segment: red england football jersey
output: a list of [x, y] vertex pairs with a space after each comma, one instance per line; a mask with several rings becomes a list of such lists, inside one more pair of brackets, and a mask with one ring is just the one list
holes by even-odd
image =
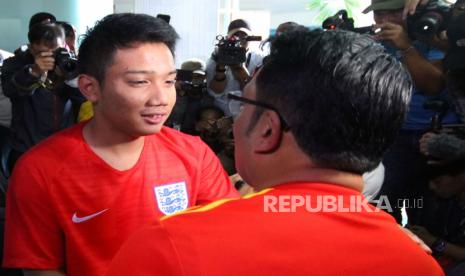
[[213, 152], [197, 137], [189, 136], [165, 127], [157, 134], [145, 137], [144, 145], [140, 158], [132, 169], [122, 171], [116, 170], [96, 155], [85, 142], [82, 135], [83, 123], [53, 136], [29, 151], [18, 162], [11, 178], [7, 198], [4, 266], [33, 269], [52, 269], [65, 268], [67, 275], [102, 275], [119, 247], [130, 235], [143, 226], [158, 221], [159, 217], [177, 212], [198, 204], [207, 203], [221, 198], [238, 196], [227, 175]]

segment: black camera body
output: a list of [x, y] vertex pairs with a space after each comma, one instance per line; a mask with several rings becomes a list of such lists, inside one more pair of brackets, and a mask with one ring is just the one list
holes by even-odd
[[247, 50], [241, 46], [244, 42], [249, 41], [261, 41], [261, 36], [247, 36], [243, 38], [238, 38], [234, 36], [230, 37], [231, 38], [221, 36], [217, 36], [218, 43], [217, 44], [217, 53], [213, 55], [213, 59], [219, 64], [230, 65], [237, 65], [245, 62], [247, 57], [246, 58], [246, 54]]
[[181, 84], [181, 90], [185, 91], [186, 95], [191, 98], [194, 99], [201, 99], [206, 91], [206, 81], [205, 81], [201, 83], [183, 82]]
[[187, 96], [194, 99], [198, 99], [202, 98], [203, 94], [206, 93], [206, 80], [204, 79], [201, 81], [194, 80], [194, 75], [193, 71], [188, 70], [178, 69], [177, 71], [177, 75], [176, 79], [180, 82], [180, 89], [185, 92]]
[[322, 28], [326, 30], [334, 30], [338, 29], [342, 30], [346, 30], [362, 34], [374, 34], [374, 32], [371, 26], [355, 28], [354, 25], [354, 21], [352, 18], [348, 17], [348, 14], [346, 10], [341, 10], [336, 13], [336, 14], [325, 19], [322, 24]]
[[322, 28], [328, 30], [342, 29], [343, 30], [353, 30], [354, 28], [354, 20], [351, 18], [349, 18], [346, 10], [341, 10], [336, 13], [336, 14], [325, 19], [322, 24]]
[[71, 53], [65, 48], [57, 48], [54, 55], [55, 61], [55, 65], [61, 72], [66, 80], [72, 79], [76, 77], [77, 77], [78, 73], [77, 64], [77, 60], [72, 53]]
[[434, 35], [438, 34], [447, 29], [451, 11], [450, 7], [444, 4], [437, 0], [431, 0], [424, 6], [419, 6], [414, 14], [407, 18], [407, 23], [408, 33], [409, 37], [413, 39], [427, 41], [431, 39]]

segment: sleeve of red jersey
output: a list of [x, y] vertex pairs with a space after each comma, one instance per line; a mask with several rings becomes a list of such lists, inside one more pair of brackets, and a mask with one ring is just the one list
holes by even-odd
[[183, 267], [180, 261], [180, 257], [167, 231], [162, 226], [158, 225], [145, 228], [137, 232], [128, 239], [123, 245], [113, 259], [106, 274], [108, 276], [147, 275], [163, 275], [167, 276], [174, 275], [185, 275]]
[[11, 267], [33, 269], [57, 269], [63, 267], [64, 263], [64, 246], [63, 235], [61, 231], [53, 209], [51, 205], [51, 198], [46, 185], [46, 176], [42, 174], [37, 170], [37, 166], [30, 160], [22, 158], [17, 162], [14, 172], [11, 178], [7, 195], [4, 252], [3, 266], [7, 267]]
[[200, 182], [200, 186], [196, 204], [201, 205], [225, 198], [230, 198], [239, 197], [239, 194], [232, 184], [220, 161], [214, 153], [207, 145], [202, 142], [201, 153], [202, 160], [200, 162], [201, 177]]

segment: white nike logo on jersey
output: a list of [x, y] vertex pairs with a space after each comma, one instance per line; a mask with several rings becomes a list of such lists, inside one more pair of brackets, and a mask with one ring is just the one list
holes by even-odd
[[76, 212], [74, 213], [72, 217], [72, 221], [75, 223], [81, 223], [89, 220], [93, 218], [102, 214], [108, 210], [107, 208], [96, 213], [86, 216], [82, 217], [78, 217]]

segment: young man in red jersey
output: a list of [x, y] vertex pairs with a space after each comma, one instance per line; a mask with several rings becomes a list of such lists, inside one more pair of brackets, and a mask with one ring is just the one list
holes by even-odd
[[177, 33], [167, 22], [147, 15], [135, 14], [114, 14], [106, 17], [100, 21], [88, 32], [79, 49], [79, 89], [94, 105], [94, 119], [57, 134], [34, 148], [20, 159], [13, 174], [7, 197], [7, 211], [4, 266], [23, 268], [28, 275], [102, 275], [116, 252], [128, 236], [143, 226], [158, 220], [161, 216], [171, 214], [197, 204], [207, 203], [220, 198], [238, 196], [216, 156], [199, 138], [189, 136], [163, 126], [175, 102], [175, 82], [176, 72], [173, 56]]
[[236, 168], [245, 181], [260, 192], [242, 199], [224, 200], [164, 218], [157, 224], [140, 231], [128, 240], [113, 260], [107, 275], [248, 275], [444, 275], [438, 263], [402, 232], [392, 217], [371, 205], [360, 202], [363, 185], [362, 174], [376, 167], [397, 133], [406, 112], [411, 93], [411, 80], [404, 67], [369, 37], [345, 31], [310, 31], [305, 28], [298, 28], [279, 36], [272, 42], [270, 54], [264, 61], [264, 65], [246, 86], [242, 97], [231, 95], [231, 99], [243, 104], [241, 112], [234, 123]]

